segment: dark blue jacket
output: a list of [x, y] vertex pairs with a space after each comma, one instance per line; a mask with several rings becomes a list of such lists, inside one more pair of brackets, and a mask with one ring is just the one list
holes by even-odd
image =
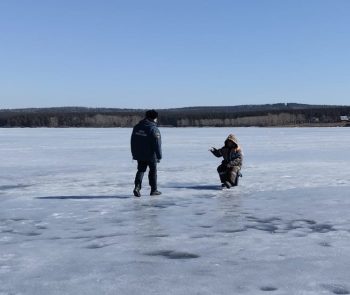
[[156, 123], [148, 119], [144, 119], [138, 123], [133, 129], [131, 140], [131, 149], [132, 155], [134, 160], [145, 161], [156, 161], [162, 159], [161, 142], [161, 135], [157, 127]]

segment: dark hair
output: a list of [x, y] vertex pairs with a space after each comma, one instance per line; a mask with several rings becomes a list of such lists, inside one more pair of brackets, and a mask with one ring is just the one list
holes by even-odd
[[158, 113], [153, 109], [151, 110], [146, 111], [145, 116], [147, 118], [153, 120], [157, 118], [158, 117]]

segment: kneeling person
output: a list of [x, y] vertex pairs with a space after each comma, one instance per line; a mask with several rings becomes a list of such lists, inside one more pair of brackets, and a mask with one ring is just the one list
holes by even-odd
[[237, 139], [233, 134], [230, 134], [225, 141], [223, 147], [219, 149], [213, 147], [210, 151], [217, 157], [223, 157], [223, 160], [221, 164], [217, 169], [223, 187], [229, 188], [233, 186], [236, 186], [242, 165], [243, 159], [243, 155]]

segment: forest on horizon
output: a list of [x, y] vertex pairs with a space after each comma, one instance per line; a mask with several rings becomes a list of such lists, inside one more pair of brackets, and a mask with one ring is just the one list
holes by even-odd
[[[341, 116], [348, 116], [350, 119], [350, 106], [318, 105], [312, 105], [292, 103], [281, 103], [277, 104], [251, 105], [229, 106], [203, 106], [179, 108], [159, 109], [159, 126], [180, 127], [247, 127], [256, 126], [260, 127], [289, 126], [349, 126], [349, 121], [341, 120]], [[120, 127], [132, 127], [143, 118], [146, 110], [140, 109], [102, 108], [68, 107], [58, 107], [54, 108], [0, 109], [0, 127]]]

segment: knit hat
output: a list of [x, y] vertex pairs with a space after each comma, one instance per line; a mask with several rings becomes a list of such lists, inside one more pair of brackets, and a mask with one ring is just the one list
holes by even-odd
[[157, 118], [158, 117], [158, 113], [153, 109], [151, 110], [146, 111], [145, 116], [147, 118], [153, 120]]

